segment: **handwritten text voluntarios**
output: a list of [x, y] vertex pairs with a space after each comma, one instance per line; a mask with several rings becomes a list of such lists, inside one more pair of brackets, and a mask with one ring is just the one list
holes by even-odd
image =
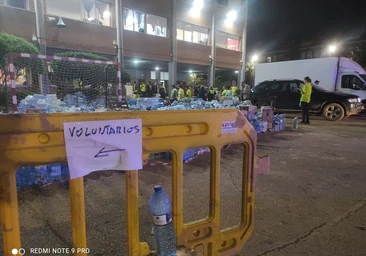
[[136, 134], [140, 132], [140, 127], [137, 125], [129, 127], [130, 126], [121, 126], [103, 125], [103, 126], [91, 128], [87, 127], [78, 127], [74, 126], [69, 128], [69, 132], [71, 137], [88, 137], [92, 135], [103, 135], [124, 134]]

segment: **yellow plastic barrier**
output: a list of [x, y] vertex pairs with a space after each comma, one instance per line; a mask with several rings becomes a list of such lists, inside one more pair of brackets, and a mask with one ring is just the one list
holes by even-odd
[[[257, 159], [256, 154], [256, 133], [239, 110], [232, 109], [221, 110], [187, 111], [123, 112], [63, 114], [32, 114], [0, 115], [0, 203], [4, 251], [6, 256], [12, 256], [11, 249], [21, 247], [15, 171], [25, 165], [34, 165], [67, 162], [63, 132], [63, 122], [69, 122], [141, 118], [143, 125], [143, 147], [144, 157], [147, 157], [150, 153], [172, 151], [172, 165], [173, 219], [178, 245], [193, 249], [199, 246], [203, 247], [203, 255], [233, 255], [240, 252], [251, 233], [253, 229], [254, 197], [253, 189], [256, 172], [267, 172], [269, 168], [269, 158]], [[187, 148], [210, 147], [212, 155], [210, 197], [210, 213], [207, 219], [189, 224], [183, 224], [183, 153]], [[241, 220], [240, 225], [230, 229], [220, 230], [220, 168], [221, 148], [228, 144], [243, 144], [245, 149], [243, 170]], [[139, 226], [138, 179], [139, 171], [126, 171], [126, 177], [128, 256], [149, 255], [150, 250], [147, 244], [139, 241]], [[70, 195], [72, 230], [73, 248], [87, 248], [85, 217], [84, 190], [83, 178], [78, 178], [70, 181]], [[237, 131], [232, 133], [223, 132], [222, 123], [229, 121], [236, 121]], [[86, 255], [84, 252], [73, 255]], [[260, 165], [264, 166], [261, 170]]]

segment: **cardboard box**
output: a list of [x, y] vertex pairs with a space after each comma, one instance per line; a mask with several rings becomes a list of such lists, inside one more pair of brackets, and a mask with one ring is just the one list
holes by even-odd
[[249, 120], [254, 118], [257, 111], [257, 107], [252, 105], [248, 106], [244, 106], [240, 107], [240, 109], [244, 116]]
[[268, 106], [264, 106], [262, 107], [261, 108], [261, 116], [263, 120], [269, 122], [267, 123], [272, 123], [273, 117], [273, 112], [272, 107]]

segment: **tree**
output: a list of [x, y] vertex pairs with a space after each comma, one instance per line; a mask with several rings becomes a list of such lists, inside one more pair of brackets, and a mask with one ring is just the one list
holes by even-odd
[[[0, 92], [0, 106], [7, 106], [7, 93], [2, 86], [6, 85], [9, 75], [7, 72], [7, 54], [10, 52], [15, 52], [33, 54], [40, 54], [39, 50], [35, 46], [24, 39], [4, 32], [0, 32], [0, 86], [2, 89]], [[19, 59], [14, 61], [15, 71], [16, 76], [21, 72], [24, 67], [31, 65], [38, 65], [37, 71], [38, 69], [41, 73], [43, 70], [43, 65], [40, 60], [30, 59], [23, 59], [21, 62]]]
[[362, 43], [354, 47], [353, 52], [353, 60], [357, 62], [359, 64], [365, 69], [366, 69], [366, 43]]
[[4, 32], [0, 32], [0, 65], [2, 70], [6, 70], [6, 55], [10, 52], [28, 53], [31, 54], [40, 54], [39, 50], [35, 46], [24, 39]]

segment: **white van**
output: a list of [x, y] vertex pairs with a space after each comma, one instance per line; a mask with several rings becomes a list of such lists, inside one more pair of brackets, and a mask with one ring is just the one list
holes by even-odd
[[282, 79], [296, 79], [303, 80], [307, 75], [311, 78], [313, 83], [319, 80], [319, 86], [325, 90], [334, 92], [338, 92], [356, 95], [361, 99], [363, 104], [366, 105], [366, 71], [357, 63], [347, 58], [329, 57], [331, 58], [322, 58], [302, 60], [269, 63], [257, 64], [255, 67], [255, 85], [267, 80]]

